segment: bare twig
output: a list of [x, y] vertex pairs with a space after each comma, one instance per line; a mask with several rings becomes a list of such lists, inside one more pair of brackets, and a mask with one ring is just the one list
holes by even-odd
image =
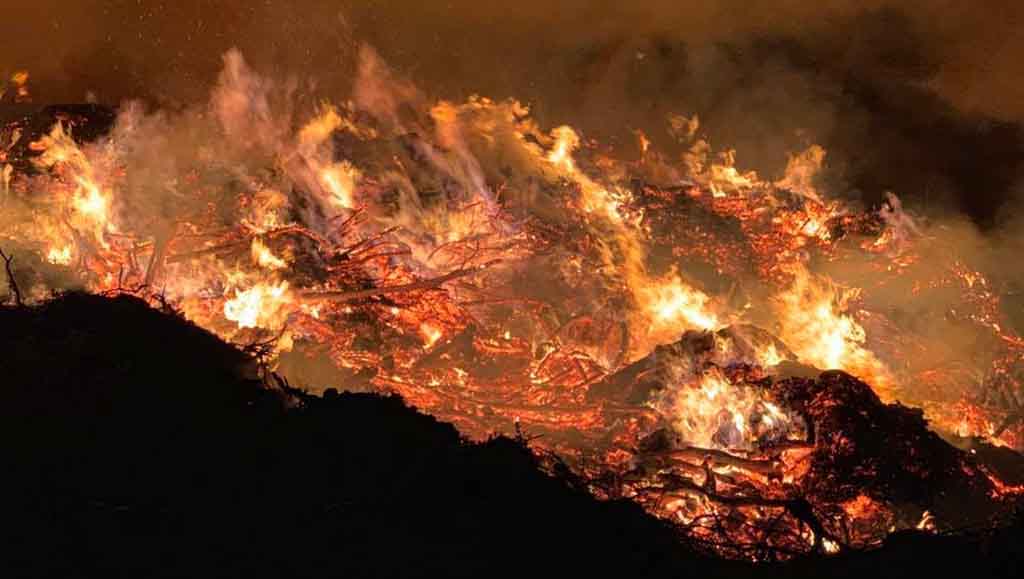
[[6, 273], [8, 277], [8, 283], [9, 289], [15, 300], [16, 305], [20, 307], [23, 305], [22, 295], [15, 279], [11, 266], [14, 256], [8, 256], [0, 249], [0, 258], [4, 259]]

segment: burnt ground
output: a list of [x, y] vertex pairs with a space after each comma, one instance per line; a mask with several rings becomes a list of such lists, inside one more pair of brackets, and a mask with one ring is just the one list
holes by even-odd
[[214, 577], [513, 576], [876, 577], [962, 573], [974, 577], [1015, 575], [1024, 554], [1024, 520], [999, 530], [947, 536], [901, 533], [875, 551], [759, 568], [701, 557], [680, 541], [673, 529], [629, 503], [593, 501], [570, 477], [545, 474], [535, 458], [517, 441], [501, 438], [469, 444], [450, 426], [409, 408], [399, 398], [329, 392], [294, 404], [253, 378], [253, 363], [246, 355], [170, 312], [156, 311], [137, 299], [67, 294], [36, 308], [0, 307], [0, 431], [3, 491], [0, 495], [0, 575], [7, 577]]

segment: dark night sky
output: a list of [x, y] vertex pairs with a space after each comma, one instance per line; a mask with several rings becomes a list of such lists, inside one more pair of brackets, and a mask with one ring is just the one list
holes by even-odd
[[765, 172], [784, 166], [786, 152], [815, 141], [824, 143], [854, 189], [876, 196], [887, 187], [912, 196], [955, 203], [986, 220], [1019, 189], [1024, 152], [1018, 123], [1024, 121], [1024, 3], [1017, 0], [839, 0], [756, 0], [615, 2], [604, 0], [523, 0], [507, 3], [462, 0], [419, 2], [392, 0], [76, 0], [5, 0], [0, 35], [0, 73], [28, 69], [35, 102], [82, 101], [87, 93], [111, 105], [132, 97], [169, 107], [203, 101], [228, 47], [239, 47], [255, 68], [278, 79], [294, 76], [308, 82], [309, 94], [337, 99], [348, 97], [358, 43], [370, 43], [394, 67], [432, 95], [457, 99], [474, 92], [499, 98], [513, 96], [530, 103], [542, 124], [571, 123], [593, 133], [628, 134], [628, 128], [662, 126], [667, 112], [699, 113], [713, 144], [735, 146], [743, 163]]

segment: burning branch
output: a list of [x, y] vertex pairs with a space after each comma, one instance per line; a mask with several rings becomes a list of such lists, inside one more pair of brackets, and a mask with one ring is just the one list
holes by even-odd
[[837, 538], [828, 532], [813, 511], [813, 507], [810, 502], [803, 498], [774, 499], [770, 498], [746, 496], [731, 496], [723, 495], [683, 477], [667, 475], [674, 489], [681, 489], [702, 495], [715, 502], [723, 505], [735, 507], [766, 507], [783, 509], [796, 519], [809, 527], [813, 533], [815, 547], [820, 551], [824, 551], [824, 541], [828, 541], [836, 545], [843, 545]]
[[502, 260], [493, 260], [484, 264], [467, 268], [455, 270], [444, 275], [403, 285], [348, 291], [308, 291], [301, 294], [302, 299], [310, 301], [328, 301], [337, 303], [364, 299], [372, 297], [416, 291], [434, 289], [449, 281], [475, 274], [501, 261]]
[[683, 449], [666, 451], [650, 454], [655, 458], [662, 458], [672, 461], [681, 461], [689, 464], [700, 463], [705, 461], [714, 465], [729, 466], [739, 468], [758, 473], [771, 478], [780, 478], [782, 474], [777, 461], [748, 459], [736, 456], [720, 450], [689, 447]]

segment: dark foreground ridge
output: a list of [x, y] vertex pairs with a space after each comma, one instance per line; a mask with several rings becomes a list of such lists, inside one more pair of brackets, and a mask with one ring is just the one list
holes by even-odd
[[628, 502], [597, 502], [566, 478], [544, 474], [535, 458], [518, 442], [501, 437], [478, 445], [462, 440], [454, 428], [407, 407], [400, 399], [357, 393], [308, 398], [296, 406], [252, 377], [253, 362], [244, 354], [175, 315], [154, 310], [138, 299], [67, 294], [36, 308], [0, 307], [0, 468], [2, 473], [2, 577], [256, 577], [473, 576], [605, 576], [744, 577], [748, 576], [867, 577], [964, 573], [974, 577], [1015, 575], [1024, 550], [1024, 525], [960, 536], [898, 535], [877, 551], [763, 567], [701, 558], [680, 542], [674, 530]]

